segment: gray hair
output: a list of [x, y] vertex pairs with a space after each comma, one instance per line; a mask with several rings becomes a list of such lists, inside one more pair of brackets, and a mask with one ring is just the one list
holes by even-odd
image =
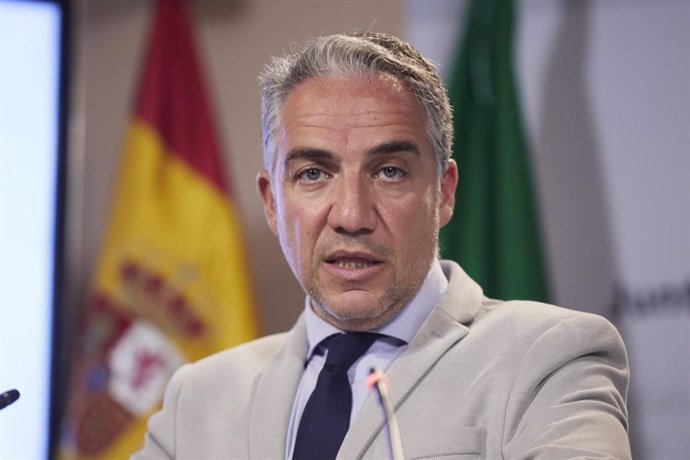
[[309, 79], [318, 77], [365, 76], [388, 74], [400, 80], [422, 105], [426, 116], [426, 130], [436, 158], [438, 173], [444, 170], [451, 155], [453, 130], [451, 110], [445, 88], [433, 64], [425, 59], [409, 44], [395, 37], [379, 33], [354, 31], [346, 34], [339, 34], [317, 38], [308, 42], [298, 51], [282, 57], [275, 57], [260, 76], [262, 131], [264, 166], [272, 175], [276, 150], [275, 137], [280, 121], [280, 114], [284, 103], [291, 91], [301, 83]]

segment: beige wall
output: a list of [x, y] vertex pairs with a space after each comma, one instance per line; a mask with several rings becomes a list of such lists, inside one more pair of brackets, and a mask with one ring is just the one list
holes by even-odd
[[[287, 1], [271, 0], [192, 0], [189, 7], [196, 26], [197, 47], [206, 75], [207, 89], [212, 100], [228, 178], [239, 206], [251, 263], [251, 271], [260, 311], [263, 331], [269, 333], [288, 329], [302, 308], [303, 294], [284, 261], [277, 242], [265, 223], [254, 183], [256, 174], [261, 167], [261, 151], [258, 102], [257, 76], [271, 55], [280, 54], [293, 43], [317, 35], [356, 28], [398, 33], [401, 22], [401, 2], [394, 0], [352, 0], [346, 1], [304, 0]], [[87, 290], [89, 274], [97, 257], [122, 142], [149, 27], [154, 2], [138, 0], [80, 0], [75, 4], [75, 69], [72, 96], [70, 147], [70, 184], [68, 224], [68, 274], [66, 323], [76, 319]]]

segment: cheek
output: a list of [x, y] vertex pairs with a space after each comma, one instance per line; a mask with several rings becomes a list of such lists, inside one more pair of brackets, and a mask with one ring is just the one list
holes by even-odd
[[278, 239], [283, 253], [289, 264], [294, 270], [298, 261], [297, 253], [298, 239], [295, 232], [299, 227], [295, 224], [299, 221], [295, 216], [294, 211], [282, 195], [276, 198], [276, 216], [278, 232]]
[[387, 213], [390, 220], [395, 220], [398, 226], [402, 226], [408, 232], [427, 227], [438, 222], [438, 195], [432, 188], [428, 188], [391, 201], [385, 206], [388, 211]]
[[433, 192], [420, 191], [420, 193], [388, 204], [385, 208], [385, 215], [381, 216], [392, 238], [391, 242], [396, 245], [400, 255], [404, 258], [416, 257], [431, 250], [437, 242], [438, 212]]
[[407, 261], [405, 269], [409, 277], [424, 277], [431, 261], [437, 255], [439, 223], [439, 196], [433, 187], [420, 191], [415, 202], [409, 205], [406, 222], [401, 229], [404, 253], [402, 257]]
[[280, 218], [280, 228], [279, 237], [281, 241], [281, 245], [289, 252], [295, 263], [299, 263], [300, 260], [312, 252], [318, 235], [318, 225], [320, 217], [316, 207], [307, 201], [305, 207], [287, 203], [281, 207]]

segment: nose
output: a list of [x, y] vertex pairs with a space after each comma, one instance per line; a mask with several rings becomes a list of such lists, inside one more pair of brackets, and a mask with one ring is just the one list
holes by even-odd
[[334, 196], [328, 219], [329, 226], [339, 233], [344, 233], [352, 235], [367, 234], [373, 232], [377, 223], [377, 217], [375, 205], [375, 191], [367, 184], [365, 179], [355, 176], [350, 177], [341, 177], [337, 187], [334, 187]]

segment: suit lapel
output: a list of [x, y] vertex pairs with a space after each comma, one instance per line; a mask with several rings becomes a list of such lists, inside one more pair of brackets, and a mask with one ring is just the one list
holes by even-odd
[[[457, 264], [450, 264], [444, 262], [443, 267], [449, 280], [449, 286], [439, 302], [405, 350], [391, 365], [386, 374], [391, 384], [390, 393], [391, 400], [396, 410], [404, 403], [420, 382], [442, 356], [468, 333], [469, 329], [465, 324], [471, 322], [480, 307], [483, 297], [481, 288], [464, 273]], [[357, 452], [356, 458], [362, 457], [384, 425], [382, 411], [375, 397], [369, 397], [344, 439], [339, 458], [346, 456], [352, 459], [352, 453]]]
[[259, 379], [253, 399], [248, 430], [248, 437], [250, 457], [255, 458], [285, 458], [285, 447], [290, 416], [294, 398], [304, 367], [304, 361], [308, 347], [304, 318], [300, 318], [289, 334], [285, 347], [276, 357]]

